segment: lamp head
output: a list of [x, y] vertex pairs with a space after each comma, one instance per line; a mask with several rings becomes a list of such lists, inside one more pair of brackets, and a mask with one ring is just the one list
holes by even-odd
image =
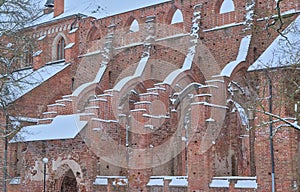
[[42, 162], [45, 164], [49, 163], [48, 162], [48, 157], [47, 159], [46, 157], [42, 159]]

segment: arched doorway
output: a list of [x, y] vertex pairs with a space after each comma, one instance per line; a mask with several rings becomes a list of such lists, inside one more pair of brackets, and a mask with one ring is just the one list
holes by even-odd
[[71, 169], [69, 170], [68, 170], [64, 176], [64, 177], [62, 181], [60, 192], [76, 192], [78, 191], [76, 178]]

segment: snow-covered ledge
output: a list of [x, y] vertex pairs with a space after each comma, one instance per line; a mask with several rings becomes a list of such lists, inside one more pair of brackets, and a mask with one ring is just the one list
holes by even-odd
[[214, 188], [229, 188], [231, 182], [235, 183], [234, 184], [234, 188], [242, 188], [257, 189], [257, 178], [255, 177], [234, 176], [225, 176], [223, 177], [214, 177], [209, 185], [209, 187]]

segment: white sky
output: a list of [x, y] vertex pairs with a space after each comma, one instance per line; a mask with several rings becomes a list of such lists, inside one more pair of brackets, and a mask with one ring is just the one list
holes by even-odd
[[118, 13], [136, 9], [138, 8], [145, 7], [151, 5], [169, 1], [171, 0], [130, 0], [126, 1], [122, 0], [101, 0], [102, 4], [106, 7], [107, 7], [109, 12], [114, 13]]

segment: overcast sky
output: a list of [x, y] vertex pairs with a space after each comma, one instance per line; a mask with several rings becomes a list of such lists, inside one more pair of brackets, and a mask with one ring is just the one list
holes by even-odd
[[155, 4], [159, 4], [158, 3], [170, 1], [171, 0], [125, 0], [102, 0], [101, 3], [102, 4], [106, 7], [109, 12], [114, 14], [115, 13], [126, 12], [124, 11], [133, 10], [139, 8], [144, 7]]

